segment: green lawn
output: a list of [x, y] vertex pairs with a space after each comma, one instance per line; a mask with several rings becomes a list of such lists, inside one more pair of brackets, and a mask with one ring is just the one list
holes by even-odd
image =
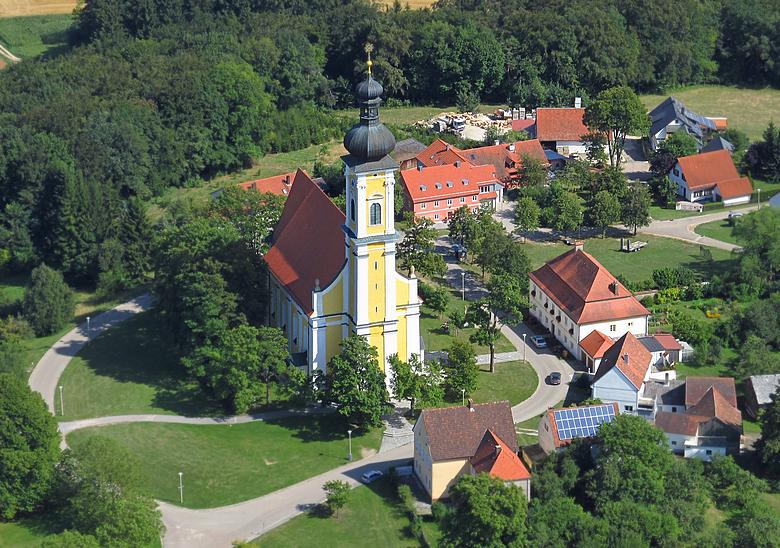
[[685, 103], [687, 107], [705, 116], [726, 116], [729, 120], [729, 127], [741, 130], [754, 140], [760, 138], [769, 121], [773, 118], [777, 118], [780, 111], [780, 90], [774, 89], [745, 89], [733, 87], [711, 85], [713, 86], [698, 86], [679, 89], [664, 95], [647, 95], [641, 96], [642, 103], [650, 110], [659, 104], [669, 95], [673, 95]]
[[654, 205], [650, 207], [650, 215], [653, 220], [670, 220], [696, 216], [703, 214], [695, 211], [679, 210], [667, 208], [664, 208]]
[[702, 224], [695, 227], [695, 232], [700, 235], [735, 244], [738, 244], [737, 240], [732, 234], [733, 227], [728, 219], [718, 220]]
[[54, 532], [50, 529], [43, 521], [31, 518], [26, 518], [17, 521], [9, 522], [0, 522], [0, 547], [27, 548], [38, 548], [43, 540]]
[[[178, 414], [191, 416], [224, 412], [220, 406], [202, 393], [197, 383], [188, 379], [176, 356], [173, 343], [163, 335], [164, 329], [155, 322], [151, 313], [143, 313], [104, 333], [84, 348], [68, 365], [60, 380], [65, 396], [65, 415], [57, 419], [68, 421], [92, 417], [126, 414]], [[55, 407], [59, 411], [59, 397], [57, 393]]]
[[[486, 403], [497, 401], [508, 400], [512, 406], [523, 401], [532, 395], [538, 386], [539, 380], [534, 370], [527, 362], [519, 361], [496, 363], [494, 373], [490, 373], [485, 365], [478, 375], [478, 389], [471, 394], [471, 398], [477, 403]], [[461, 401], [456, 403], [460, 405]]]
[[[698, 272], [705, 279], [729, 267], [727, 259], [731, 258], [730, 252], [714, 248], [710, 248], [714, 262], [709, 263], [700, 256], [699, 246], [673, 239], [641, 234], [635, 238], [649, 243], [639, 252], [627, 253], [619, 251], [619, 239], [611, 238], [592, 238], [585, 241], [585, 251], [591, 254], [614, 275], [623, 274], [628, 280], [637, 281], [651, 279], [652, 271], [658, 268], [685, 266]], [[569, 250], [571, 246], [561, 243], [542, 244], [527, 242], [524, 246], [531, 262], [532, 269], [538, 268], [545, 262]]]
[[73, 21], [72, 15], [66, 14], [50, 15], [4, 18], [0, 18], [0, 43], [7, 47], [10, 52], [20, 58], [34, 57], [47, 52], [52, 52], [68, 48], [67, 30]]
[[25, 287], [29, 278], [24, 275], [9, 275], [0, 278], [0, 304], [5, 302], [10, 303], [14, 301], [22, 299]]
[[[416, 546], [417, 542], [407, 535], [406, 529], [410, 524], [410, 520], [400, 507], [395, 489], [389, 479], [383, 479], [372, 484], [354, 489], [346, 505], [339, 513], [337, 517], [324, 515], [316, 511], [299, 516], [255, 540], [250, 544], [271, 548], [296, 548], [302, 546], [350, 547], [367, 546], [374, 548], [390, 548]], [[424, 522], [426, 537], [435, 547], [438, 536], [438, 528], [432, 520]]]
[[[348, 451], [347, 428], [341, 417], [330, 415], [299, 417], [280, 420], [232, 425], [193, 425], [150, 423], [123, 424], [75, 431], [68, 436], [68, 444], [75, 447], [91, 436], [102, 436], [113, 439], [124, 446], [140, 460], [145, 488], [157, 499], [178, 504], [178, 472], [184, 472], [184, 507], [205, 508], [232, 504], [264, 495], [345, 464]], [[352, 434], [353, 453], [357, 458], [378, 451], [383, 429], [375, 429], [366, 433]]]

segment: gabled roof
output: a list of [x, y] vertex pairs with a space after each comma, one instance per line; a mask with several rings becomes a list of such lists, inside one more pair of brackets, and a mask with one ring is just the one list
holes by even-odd
[[684, 408], [685, 404], [685, 380], [669, 380], [668, 383], [657, 381], [649, 381], [645, 383], [644, 390], [644, 397], [655, 401], [663, 405], [670, 406], [679, 406]]
[[594, 330], [580, 341], [579, 345], [587, 355], [595, 359], [602, 358], [607, 349], [612, 346], [613, 342], [611, 338], [598, 330]]
[[725, 398], [717, 388], [713, 386], [702, 397], [696, 405], [686, 410], [686, 414], [709, 418], [717, 418], [723, 423], [741, 427], [742, 423], [742, 419], [741, 412]]
[[682, 350], [682, 347], [675, 337], [669, 333], [656, 333], [653, 337], [663, 348], [665, 350], [669, 351], [678, 350]]
[[751, 386], [755, 394], [757, 403], [761, 405], [767, 404], [771, 402], [771, 397], [777, 390], [780, 385], [780, 374], [770, 374], [766, 375], [757, 375], [749, 377], [749, 386]]
[[540, 142], [535, 139], [513, 143], [479, 147], [460, 151], [461, 155], [474, 165], [490, 165], [494, 166], [497, 177], [502, 180], [517, 175], [517, 167], [522, 164], [523, 157], [529, 156], [547, 166], [548, 162]]
[[582, 141], [582, 137], [590, 132], [583, 122], [585, 108], [538, 108], [536, 112], [535, 137], [540, 141]]
[[594, 437], [602, 424], [612, 421], [619, 413], [618, 403], [614, 403], [579, 406], [559, 409], [547, 409], [547, 421], [551, 429], [554, 446], [558, 448], [568, 445], [575, 439]]
[[265, 178], [247, 181], [237, 185], [244, 190], [256, 190], [262, 193], [270, 193], [282, 196], [288, 196], [296, 175], [296, 171]]
[[706, 144], [701, 150], [702, 153], [715, 151], [720, 150], [725, 150], [729, 152], [729, 153], [733, 153], [734, 145], [720, 135], [717, 135]]
[[531, 127], [535, 124], [535, 119], [519, 119], [517, 120], [512, 120], [511, 127], [512, 131], [529, 131]]
[[337, 277], [345, 262], [345, 237], [342, 228], [346, 218], [339, 209], [309, 177], [306, 173], [299, 169], [296, 173], [290, 194], [286, 201], [281, 217], [274, 231], [270, 250], [266, 253], [265, 260], [271, 273], [285, 288], [306, 314], [313, 313], [312, 292], [318, 279], [321, 288], [325, 288]]
[[729, 199], [744, 196], [749, 196], [753, 193], [753, 188], [750, 180], [746, 177], [742, 177], [738, 178], [717, 182], [718, 193], [721, 197], [721, 199]]
[[453, 164], [457, 161], [467, 162], [467, 161], [458, 148], [446, 142], [438, 138], [415, 157], [424, 167], [431, 167], [441, 165]]
[[486, 430], [490, 430], [503, 440], [512, 452], [517, 452], [518, 448], [515, 429], [510, 407], [507, 401], [446, 408], [424, 409], [421, 414], [415, 427], [424, 426], [427, 435], [432, 461], [436, 461], [469, 458], [475, 455], [478, 447], [481, 443]]
[[695, 436], [698, 430], [698, 426], [701, 421], [701, 417], [693, 416], [683, 412], [674, 413], [672, 412], [660, 411], [655, 414], [655, 425], [665, 433], [686, 435], [687, 436]]
[[397, 142], [393, 151], [389, 154], [393, 159], [399, 163], [409, 159], [414, 158], [420, 153], [426, 149], [425, 145], [413, 138], [409, 138]]
[[649, 114], [651, 121], [651, 135], [655, 135], [675, 120], [679, 120], [683, 125], [687, 132], [697, 137], [701, 140], [705, 129], [710, 130], [716, 130], [716, 124], [707, 118], [687, 109], [684, 104], [674, 97], [670, 96], [652, 110]]
[[632, 384], [638, 391], [641, 387], [651, 364], [652, 355], [631, 332], [627, 332], [612, 345], [605, 353], [594, 379], [594, 383], [600, 379], [609, 371], [614, 368], [618, 369]]
[[486, 473], [504, 481], [516, 481], [530, 479], [531, 475], [519, 456], [498, 436], [490, 430], [486, 430], [474, 455], [470, 460], [471, 465], [476, 473]]
[[416, 168], [401, 171], [401, 179], [409, 195], [414, 202], [450, 198], [460, 196], [478, 194], [481, 184], [498, 183], [492, 165], [474, 166], [467, 162], [460, 161], [456, 164], [440, 165], [420, 169]]
[[686, 180], [687, 185], [690, 190], [699, 190], [713, 187], [719, 182], [740, 178], [730, 154], [724, 149], [715, 151], [692, 155], [679, 158], [678, 162]]
[[737, 408], [737, 401], [735, 383], [734, 379], [729, 377], [696, 377], [687, 377], [686, 382], [685, 405], [687, 409], [697, 404], [701, 399], [712, 387], [716, 388], [730, 405]]
[[548, 262], [537, 270], [529, 274], [530, 279], [544, 291], [576, 324], [581, 324], [649, 315], [649, 311], [610, 273], [591, 255], [576, 247]]

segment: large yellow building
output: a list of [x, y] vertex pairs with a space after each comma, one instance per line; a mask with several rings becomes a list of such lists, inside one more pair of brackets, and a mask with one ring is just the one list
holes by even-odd
[[296, 364], [307, 366], [309, 374], [326, 370], [328, 361], [340, 351], [340, 342], [351, 334], [363, 335], [378, 351], [381, 366], [390, 380], [387, 358], [395, 353], [407, 361], [412, 354], [420, 354], [419, 319], [419, 302], [416, 279], [403, 276], [396, 271], [395, 260], [397, 236], [394, 225], [395, 173], [400, 166], [388, 156], [395, 144], [394, 136], [379, 120], [379, 108], [382, 86], [371, 77], [370, 68], [367, 77], [355, 88], [360, 104], [360, 120], [345, 137], [344, 144], [349, 154], [343, 157], [345, 168], [347, 216], [341, 212], [313, 181], [302, 171], [297, 172], [266, 258], [271, 276], [271, 324], [285, 330]]

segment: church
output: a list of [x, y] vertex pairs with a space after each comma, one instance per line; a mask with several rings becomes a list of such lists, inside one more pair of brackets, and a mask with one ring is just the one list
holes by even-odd
[[390, 380], [388, 358], [394, 354], [405, 360], [420, 352], [419, 316], [420, 304], [415, 276], [408, 278], [396, 272], [396, 243], [399, 238], [394, 225], [394, 197], [395, 175], [400, 166], [389, 156], [395, 145], [394, 135], [379, 121], [379, 108], [383, 87], [371, 76], [371, 61], [369, 56], [367, 77], [355, 87], [360, 106], [360, 121], [345, 135], [344, 144], [348, 154], [342, 157], [346, 183], [346, 216], [302, 170], [297, 170], [280, 220], [274, 232], [271, 247], [265, 257], [270, 273], [270, 324], [282, 329], [287, 336], [293, 361], [311, 374], [317, 371], [326, 372], [328, 361], [340, 352], [340, 341], [353, 334], [363, 335], [377, 350], [381, 367]]

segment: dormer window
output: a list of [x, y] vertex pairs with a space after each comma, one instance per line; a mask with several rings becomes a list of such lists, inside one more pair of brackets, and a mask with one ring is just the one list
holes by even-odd
[[440, 183], [435, 183], [435, 187], [436, 189], [440, 189], [443, 188], [442, 184]]
[[420, 187], [420, 191], [424, 191], [423, 192], [427, 190], [427, 186], [425, 185], [421, 185]]
[[446, 184], [448, 188], [452, 188], [453, 187], [453, 183], [451, 181], [447, 181]]

